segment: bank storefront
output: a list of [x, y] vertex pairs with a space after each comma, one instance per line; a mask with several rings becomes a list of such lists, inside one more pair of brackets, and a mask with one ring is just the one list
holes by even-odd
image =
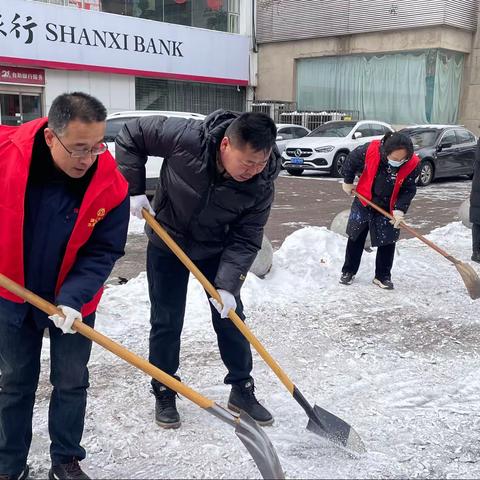
[[167, 23], [129, 16], [22, 0], [0, 2], [0, 119], [2, 124], [15, 125], [47, 113], [53, 98], [62, 92], [78, 90], [88, 92], [102, 100], [110, 113], [123, 110], [148, 109], [174, 110], [207, 113], [217, 108], [224, 107], [240, 110], [244, 109], [246, 93], [250, 86], [250, 36]]

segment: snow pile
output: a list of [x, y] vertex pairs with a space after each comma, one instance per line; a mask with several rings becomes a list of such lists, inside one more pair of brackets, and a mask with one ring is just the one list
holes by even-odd
[[[359, 273], [351, 287], [338, 284], [347, 240], [325, 228], [308, 227], [291, 234], [274, 256], [274, 266], [263, 281], [249, 274], [242, 291], [249, 326], [307, 398], [349, 422], [363, 438], [369, 452], [354, 460], [304, 429], [308, 418], [260, 358], [254, 353], [257, 393], [277, 419], [273, 427], [265, 429], [277, 451], [288, 478], [478, 478], [480, 470], [480, 384], [478, 376], [479, 333], [478, 304], [470, 300], [457, 270], [439, 255], [415, 239], [399, 241], [393, 271], [394, 291], [383, 291], [372, 284], [376, 251], [364, 254]], [[147, 377], [99, 347], [94, 347], [91, 362], [91, 384], [84, 442], [89, 456], [84, 465], [95, 478], [168, 478], [199, 477], [258, 478], [258, 472], [233, 430], [186, 400], [178, 402], [183, 424], [179, 431], [165, 431], [153, 424], [153, 404]], [[180, 374], [184, 382], [224, 406], [230, 389], [221, 383], [226, 372], [219, 355], [209, 313], [208, 301], [198, 281], [191, 279], [183, 334]], [[148, 359], [149, 305], [145, 273], [125, 284], [107, 289], [99, 308], [97, 329]], [[43, 371], [36, 412], [31, 460], [38, 473], [48, 465], [47, 396], [48, 351], [44, 348]], [[459, 221], [434, 231], [428, 238], [464, 262], [470, 256], [471, 234]]]

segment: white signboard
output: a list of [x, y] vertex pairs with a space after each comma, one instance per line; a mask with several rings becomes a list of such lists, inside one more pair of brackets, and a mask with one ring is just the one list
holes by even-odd
[[183, 26], [124, 16], [21, 0], [1, 0], [0, 5], [0, 62], [11, 63], [18, 65], [104, 72], [240, 85], [247, 85], [249, 76], [249, 39], [245, 36]]

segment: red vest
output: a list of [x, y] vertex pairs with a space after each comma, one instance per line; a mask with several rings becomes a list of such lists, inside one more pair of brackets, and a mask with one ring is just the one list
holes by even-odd
[[[372, 200], [372, 191], [375, 178], [377, 173], [381, 158], [380, 153], [380, 140], [376, 140], [371, 142], [367, 149], [364, 169], [359, 179], [356, 189], [358, 192], [369, 200]], [[413, 156], [405, 163], [401, 166], [398, 172], [395, 183], [390, 202], [390, 213], [392, 213], [401, 187], [406, 177], [412, 172], [413, 172], [420, 162], [419, 157], [413, 153]], [[364, 201], [360, 200], [363, 206], [367, 205]]]
[[[46, 125], [47, 119], [42, 118], [25, 123], [19, 127], [0, 126], [0, 271], [0, 272], [24, 287], [23, 229], [25, 196], [35, 134]], [[87, 242], [97, 222], [102, 220], [108, 212], [120, 204], [126, 197], [128, 190], [128, 184], [118, 170], [114, 159], [108, 151], [98, 156], [97, 168], [86, 191], [71, 235], [66, 248], [56, 285], [56, 295], [74, 264], [78, 250]], [[83, 317], [95, 311], [103, 291], [102, 287], [93, 298], [81, 308]], [[0, 287], [0, 296], [13, 302], [22, 303], [22, 299]]]

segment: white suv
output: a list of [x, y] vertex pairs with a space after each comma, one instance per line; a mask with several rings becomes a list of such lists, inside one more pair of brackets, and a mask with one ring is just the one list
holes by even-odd
[[290, 175], [301, 175], [304, 170], [315, 170], [328, 172], [335, 177], [341, 177], [343, 173], [343, 166], [348, 154], [358, 146], [382, 138], [388, 131], [394, 131], [393, 127], [387, 123], [369, 120], [361, 121], [330, 121], [320, 126], [304, 137], [299, 139], [288, 142], [282, 156], [282, 165]]
[[[109, 151], [115, 158], [115, 138], [118, 134], [125, 123], [136, 118], [144, 116], [157, 116], [172, 117], [203, 120], [206, 116], [196, 113], [169, 111], [141, 110], [135, 111], [127, 111], [117, 112], [109, 115], [106, 120], [106, 124], [105, 141], [108, 146]], [[153, 194], [156, 188], [163, 159], [164, 158], [149, 156], [146, 165], [146, 185], [147, 193]]]

